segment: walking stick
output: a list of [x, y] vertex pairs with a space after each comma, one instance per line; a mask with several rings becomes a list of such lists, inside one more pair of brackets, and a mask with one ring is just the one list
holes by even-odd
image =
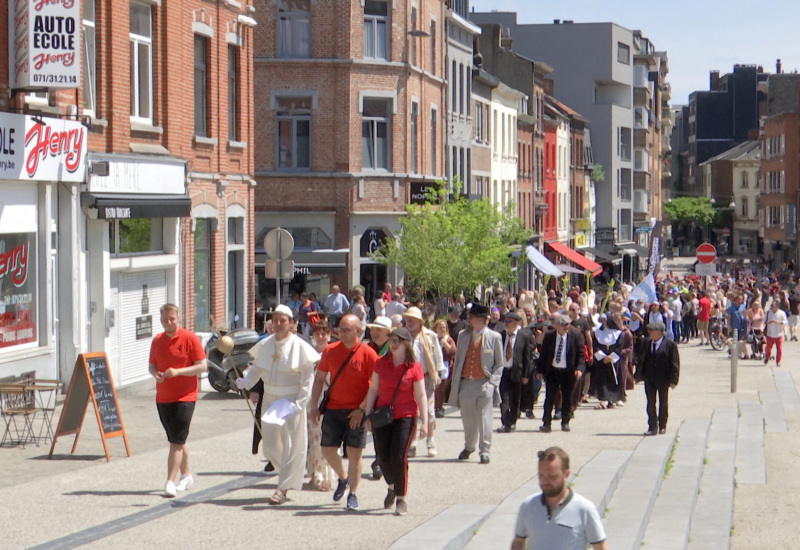
[[[227, 355], [233, 350], [234, 344], [233, 339], [226, 335], [226, 336], [221, 337], [217, 343], [217, 349]], [[261, 421], [256, 416], [255, 411], [247, 393], [248, 392], [242, 392], [256, 427], [263, 440], [263, 434], [261, 426]], [[230, 358], [235, 373], [238, 379], [244, 377], [237, 367], [233, 358]]]

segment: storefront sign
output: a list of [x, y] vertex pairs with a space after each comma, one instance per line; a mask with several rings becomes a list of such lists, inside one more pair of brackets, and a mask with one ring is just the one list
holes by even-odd
[[586, 235], [582, 233], [579, 233], [574, 235], [574, 246], [577, 247], [585, 247], [587, 243], [587, 239]]
[[382, 229], [376, 228], [370, 228], [362, 236], [360, 240], [360, 257], [367, 258], [372, 254], [376, 252], [383, 242], [387, 237], [386, 233]]
[[589, 225], [590, 227], [589, 220], [587, 219], [575, 219], [574, 221], [573, 219], [574, 229], [577, 231], [585, 231], [589, 230]]
[[[181, 162], [140, 162], [118, 157], [92, 155], [91, 161], [96, 162], [100, 159], [108, 164], [108, 174], [104, 176], [90, 174], [87, 189], [90, 193], [160, 194], [185, 194], [185, 164]], [[125, 216], [107, 216], [118, 218]]]
[[81, 25], [80, 2], [76, 0], [9, 0], [9, 59], [11, 88], [66, 89], [79, 87], [81, 67], [80, 58], [80, 34]]
[[0, 179], [7, 180], [80, 182], [85, 181], [86, 129], [80, 123], [53, 118], [40, 119], [44, 124], [34, 121], [33, 117], [7, 113], [0, 113]]
[[0, 349], [37, 341], [37, 331], [36, 314], [37, 308], [36, 259], [36, 233], [10, 233], [0, 235]]
[[595, 240], [597, 244], [614, 244], [616, 236], [615, 229], [616, 228], [610, 227], [606, 228], [597, 228], [595, 232]]
[[152, 315], [146, 315], [142, 316], [136, 317], [136, 340], [148, 339], [152, 337], [152, 329], [153, 325], [152, 320]]
[[431, 192], [436, 192], [439, 187], [437, 184], [428, 182], [411, 182], [410, 187], [410, 203], [424, 205], [429, 199], [428, 194]]

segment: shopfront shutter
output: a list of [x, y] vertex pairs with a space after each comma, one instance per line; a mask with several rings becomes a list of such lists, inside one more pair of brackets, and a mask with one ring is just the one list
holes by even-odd
[[[119, 385], [126, 385], [147, 379], [149, 375], [148, 367], [149, 355], [152, 337], [136, 340], [137, 317], [151, 316], [152, 328], [152, 335], [156, 335], [163, 330], [160, 323], [160, 307], [167, 302], [166, 270], [119, 274], [119, 295], [120, 311], [117, 323], [120, 329], [120, 355], [122, 378]], [[144, 298], [145, 284], [147, 295], [146, 302]]]

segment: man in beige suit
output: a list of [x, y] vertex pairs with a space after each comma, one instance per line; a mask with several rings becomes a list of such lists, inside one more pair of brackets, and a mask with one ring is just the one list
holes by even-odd
[[452, 378], [449, 404], [461, 408], [461, 415], [465, 433], [465, 448], [459, 455], [459, 460], [467, 460], [478, 446], [481, 464], [488, 464], [491, 444], [493, 395], [500, 382], [504, 364], [501, 335], [487, 328], [489, 313], [488, 307], [474, 303], [469, 312], [468, 327], [459, 334]]

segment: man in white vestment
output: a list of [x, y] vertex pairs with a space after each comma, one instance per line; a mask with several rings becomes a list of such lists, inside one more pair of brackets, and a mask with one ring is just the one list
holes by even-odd
[[267, 503], [278, 506], [288, 500], [287, 494], [288, 490], [301, 490], [304, 478], [308, 444], [307, 425], [307, 407], [314, 378], [314, 366], [321, 355], [307, 342], [291, 332], [293, 318], [291, 310], [286, 305], [278, 305], [272, 315], [272, 322], [276, 333], [259, 342], [249, 351], [253, 358], [253, 364], [237, 382], [239, 389], [250, 389], [261, 379], [264, 386], [261, 426], [263, 440], [262, 449], [264, 456], [278, 472], [278, 488]]

